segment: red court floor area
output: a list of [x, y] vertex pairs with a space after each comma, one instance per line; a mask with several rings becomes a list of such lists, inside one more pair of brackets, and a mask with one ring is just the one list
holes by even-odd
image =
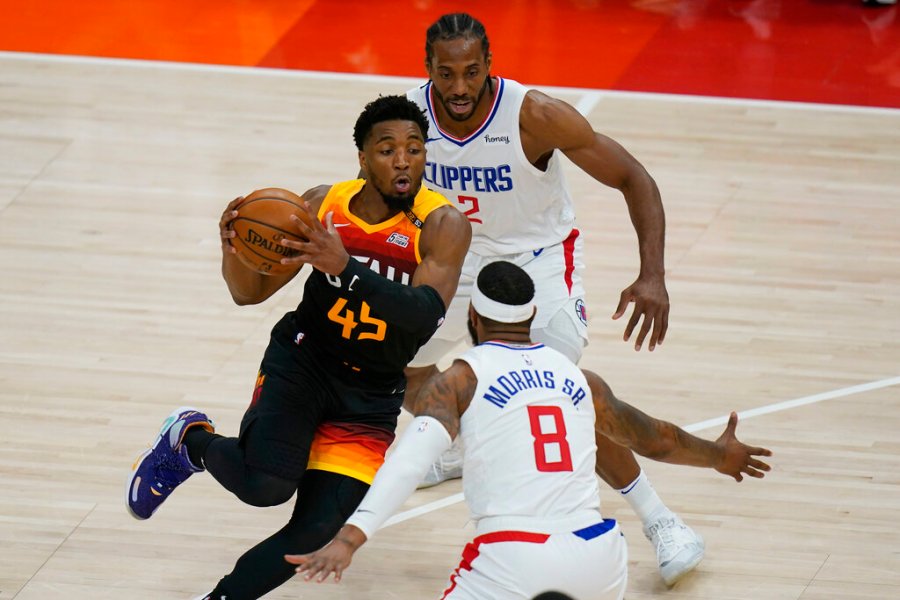
[[428, 25], [445, 12], [466, 10], [485, 22], [494, 55], [494, 72], [532, 84], [892, 107], [900, 107], [900, 5], [866, 9], [860, 0], [536, 0], [532, 1], [342, 0], [53, 0], [0, 0], [0, 50], [411, 76], [423, 76], [424, 32]]

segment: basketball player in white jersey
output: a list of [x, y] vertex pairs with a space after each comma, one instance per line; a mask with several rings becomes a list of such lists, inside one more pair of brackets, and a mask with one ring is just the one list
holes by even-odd
[[[635, 307], [625, 329], [625, 341], [636, 332], [636, 350], [646, 342], [651, 351], [664, 340], [668, 323], [669, 301], [664, 278], [664, 213], [657, 186], [644, 167], [616, 142], [593, 131], [589, 123], [570, 105], [513, 81], [490, 75], [491, 57], [486, 31], [480, 22], [466, 13], [441, 16], [428, 30], [426, 37], [426, 67], [431, 81], [406, 94], [426, 111], [429, 123], [425, 185], [443, 194], [470, 218], [474, 233], [456, 297], [449, 307], [444, 324], [407, 368], [407, 402], [444, 359], [458, 355], [466, 341], [465, 322], [474, 275], [487, 263], [503, 258], [524, 268], [535, 282], [537, 311], [531, 337], [559, 351], [577, 363], [587, 342], [587, 318], [583, 283], [583, 238], [576, 224], [573, 204], [562, 171], [562, 153], [600, 183], [619, 189], [626, 201], [638, 239], [641, 265], [637, 279], [623, 291], [613, 318], [622, 317], [631, 301]], [[655, 547], [661, 576], [670, 586], [697, 566], [704, 556], [704, 541], [663, 503], [630, 451], [602, 437], [598, 438], [598, 475], [620, 492], [642, 521], [644, 533]], [[462, 449], [456, 443], [427, 473], [420, 488], [462, 475]]]
[[476, 528], [476, 537], [467, 547], [441, 598], [457, 600], [523, 600], [552, 590], [579, 600], [621, 600], [627, 581], [627, 548], [615, 520], [602, 518], [595, 468], [595, 435], [604, 434], [642, 454], [668, 462], [713, 468], [740, 481], [744, 474], [761, 478], [770, 466], [754, 457], [771, 455], [767, 449], [747, 446], [735, 438], [737, 416], [733, 413], [724, 433], [714, 442], [698, 439], [672, 424], [655, 419], [617, 399], [599, 375], [580, 369], [564, 355], [531, 339], [535, 287], [525, 270], [502, 260], [488, 265], [479, 274], [469, 310], [469, 327], [477, 345], [425, 384], [415, 402], [415, 417], [378, 473], [359, 507], [331, 543], [313, 554], [286, 556], [308, 580], [325, 581], [333, 572], [338, 582], [356, 550], [403, 504], [427, 469], [458, 435], [465, 442], [464, 494]]

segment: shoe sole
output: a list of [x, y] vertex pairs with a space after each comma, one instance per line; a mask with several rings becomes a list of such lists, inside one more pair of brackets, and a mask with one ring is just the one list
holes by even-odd
[[174, 421], [169, 421], [186, 411], [196, 411], [196, 408], [189, 406], [182, 406], [173, 411], [164, 419], [159, 432], [152, 445], [138, 456], [132, 466], [132, 471], [127, 478], [125, 492], [125, 503], [128, 513], [137, 520], [147, 520], [153, 515], [153, 511], [148, 517], [143, 517], [137, 514], [132, 510], [130, 502], [132, 491], [137, 473], [144, 460], [154, 451], [163, 439], [163, 434], [171, 425]]
[[663, 577], [664, 583], [669, 587], [673, 586], [693, 571], [702, 561], [705, 555], [705, 543], [702, 547], [702, 551], [697, 558], [686, 566], [678, 575], [673, 578], [667, 579]]

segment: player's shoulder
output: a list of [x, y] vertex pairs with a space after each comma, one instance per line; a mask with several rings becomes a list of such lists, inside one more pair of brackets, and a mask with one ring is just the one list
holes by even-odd
[[311, 202], [315, 200], [320, 201], [325, 197], [333, 186], [333, 184], [322, 184], [313, 187], [307, 190], [302, 194], [302, 198], [307, 201]]
[[529, 89], [524, 97], [520, 113], [522, 120], [530, 119], [548, 123], [575, 110], [572, 106], [563, 100], [557, 98], [537, 89]]
[[468, 224], [469, 222], [465, 215], [456, 208], [440, 194], [433, 192], [439, 201], [434, 202], [429, 208], [423, 220], [425, 224], [449, 223], [453, 224], [458, 223], [463, 223]]
[[436, 252], [444, 256], [459, 256], [460, 264], [469, 247], [472, 236], [471, 224], [464, 214], [448, 203], [437, 207], [430, 211], [425, 218], [421, 229], [420, 246], [423, 257]]
[[332, 186], [329, 184], [321, 184], [313, 187], [305, 191], [301, 196], [302, 199], [309, 203], [313, 209], [318, 209], [327, 195]]
[[330, 195], [333, 198], [349, 194], [355, 194], [362, 186], [365, 180], [355, 179], [332, 184], [324, 184], [313, 187], [303, 193], [302, 198], [308, 202], [314, 209], [318, 209]]
[[423, 234], [442, 236], [449, 235], [457, 235], [466, 236], [466, 240], [471, 238], [471, 225], [468, 219], [465, 215], [444, 199], [444, 201], [432, 207], [424, 218], [422, 230]]
[[424, 107], [425, 101], [425, 96], [428, 88], [429, 82], [426, 82], [422, 84], [406, 91], [405, 95], [409, 99]]

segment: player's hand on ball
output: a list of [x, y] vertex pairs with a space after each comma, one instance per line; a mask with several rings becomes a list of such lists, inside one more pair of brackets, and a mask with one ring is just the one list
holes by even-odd
[[732, 477], [738, 482], [742, 481], [744, 475], [756, 478], [763, 478], [771, 468], [768, 464], [754, 457], [757, 456], [771, 456], [772, 452], [766, 448], [749, 446], [739, 441], [735, 434], [738, 418], [736, 413], [732, 412], [725, 430], [716, 441], [716, 445], [722, 449], [722, 457], [719, 464], [715, 468], [719, 472]]
[[309, 204], [305, 203], [304, 207], [311, 218], [302, 218], [296, 215], [291, 215], [291, 221], [306, 241], [298, 241], [286, 239], [281, 241], [282, 245], [297, 251], [295, 256], [283, 258], [280, 263], [287, 265], [294, 264], [308, 264], [325, 273], [332, 275], [338, 275], [345, 269], [350, 258], [344, 247], [342, 240], [333, 223], [333, 212], [328, 212], [325, 216], [325, 225], [318, 221]]
[[219, 222], [220, 239], [223, 252], [233, 254], [237, 252], [236, 248], [231, 244], [231, 239], [235, 237], [236, 233], [231, 227], [231, 222], [238, 216], [237, 207], [243, 199], [242, 195], [229, 202], [223, 212]]

